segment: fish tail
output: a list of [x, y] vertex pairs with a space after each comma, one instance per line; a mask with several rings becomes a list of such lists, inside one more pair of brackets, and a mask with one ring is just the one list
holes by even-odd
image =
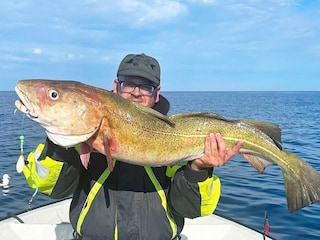
[[291, 213], [296, 211], [304, 207], [317, 202], [320, 201], [320, 173], [315, 170], [314, 168], [297, 156], [284, 150], [282, 150], [290, 161], [295, 167], [290, 169], [286, 169], [282, 168], [288, 206], [288, 211]]

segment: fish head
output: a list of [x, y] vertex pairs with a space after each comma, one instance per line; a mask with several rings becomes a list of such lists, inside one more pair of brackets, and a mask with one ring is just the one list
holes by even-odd
[[99, 117], [95, 115], [100, 111], [96, 111], [94, 98], [89, 97], [94, 93], [85, 87], [86, 85], [73, 81], [61, 81], [36, 79], [34, 80], [20, 80], [17, 84], [15, 90], [20, 99], [15, 102], [16, 108], [34, 121], [40, 124], [45, 130], [49, 139], [60, 146], [69, 147], [73, 146], [79, 143], [84, 142], [92, 136], [98, 129], [100, 124]]

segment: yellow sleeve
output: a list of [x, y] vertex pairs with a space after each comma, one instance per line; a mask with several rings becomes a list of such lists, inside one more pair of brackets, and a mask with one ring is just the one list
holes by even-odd
[[204, 216], [212, 214], [216, 208], [221, 194], [221, 184], [219, 179], [217, 176], [213, 175], [211, 178], [207, 178], [205, 181], [201, 182], [198, 183], [200, 195], [201, 195], [201, 216]]
[[39, 144], [35, 151], [32, 152], [28, 155], [27, 160], [28, 162], [23, 169], [23, 173], [26, 179], [29, 186], [34, 189], [38, 188], [38, 191], [47, 195], [51, 194], [54, 187], [60, 174], [61, 170], [63, 166], [63, 162], [56, 161], [47, 156], [43, 159], [38, 159], [43, 151], [44, 144]]

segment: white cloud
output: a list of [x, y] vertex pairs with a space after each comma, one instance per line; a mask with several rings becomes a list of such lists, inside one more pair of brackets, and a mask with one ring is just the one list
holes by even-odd
[[210, 4], [215, 3], [219, 0], [188, 0], [188, 1], [193, 3], [197, 3]]
[[67, 55], [68, 60], [69, 59], [73, 59], [75, 57], [74, 54], [70, 53], [68, 54]]
[[103, 0], [97, 0], [95, 1], [87, 1], [87, 10], [93, 12], [98, 13], [101, 18], [106, 19], [112, 19], [112, 21], [124, 24], [124, 23], [128, 26], [137, 26], [143, 24], [167, 22], [167, 21], [172, 20], [186, 13], [187, 11], [187, 5], [183, 1], [171, 0], [158, 0], [152, 1], [146, 0], [140, 1], [142, 0], [125, 0], [111, 1], [107, 3]]
[[32, 50], [33, 55], [34, 54], [41, 55], [43, 52], [41, 48], [35, 48], [33, 49]]
[[187, 12], [187, 7], [180, 2], [176, 1], [148, 1], [143, 4], [141, 9], [139, 9], [139, 22], [142, 23], [149, 21], [154, 22], [152, 21], [170, 20], [175, 18]]

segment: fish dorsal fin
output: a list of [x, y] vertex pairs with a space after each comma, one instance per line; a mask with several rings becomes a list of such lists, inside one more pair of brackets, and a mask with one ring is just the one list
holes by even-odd
[[230, 120], [223, 117], [221, 115], [210, 112], [195, 112], [193, 113], [186, 113], [173, 115], [172, 114], [171, 119], [185, 118], [192, 117], [206, 117], [215, 119], [228, 122], [239, 123], [243, 123], [255, 128], [261, 131], [265, 134], [270, 137], [277, 147], [282, 150], [281, 128], [280, 126], [274, 123], [254, 120]]
[[271, 138], [278, 148], [282, 150], [282, 141], [281, 134], [282, 130], [280, 126], [277, 124], [269, 122], [266, 122], [254, 120], [237, 120], [239, 121], [247, 124], [258, 129], [263, 132]]
[[175, 122], [171, 120], [168, 116], [161, 113], [151, 108], [140, 105], [132, 102], [135, 106], [137, 108], [143, 112], [152, 116], [163, 121], [172, 127], [175, 127]]
[[231, 121], [217, 114], [209, 112], [189, 112], [191, 113], [186, 113], [171, 115], [171, 118], [175, 119], [180, 118], [198, 117], [204, 117], [211, 118], [224, 121]]

